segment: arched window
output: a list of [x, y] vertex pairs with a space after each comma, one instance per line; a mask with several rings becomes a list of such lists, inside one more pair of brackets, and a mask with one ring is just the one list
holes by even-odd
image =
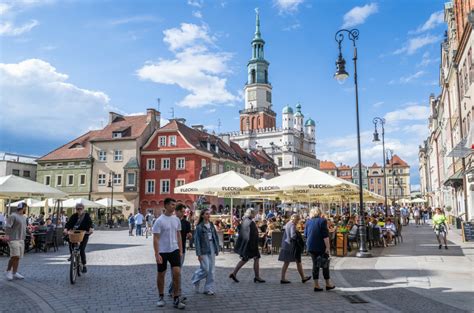
[[251, 82], [249, 83], [254, 84], [256, 81], [256, 73], [255, 69], [252, 69], [251, 72]]

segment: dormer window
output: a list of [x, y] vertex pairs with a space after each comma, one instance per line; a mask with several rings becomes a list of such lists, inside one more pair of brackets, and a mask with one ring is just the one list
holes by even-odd
[[81, 143], [74, 143], [74, 144], [70, 146], [70, 149], [74, 149], [83, 148], [83, 147]]
[[112, 135], [113, 138], [122, 138], [122, 132], [113, 132]]

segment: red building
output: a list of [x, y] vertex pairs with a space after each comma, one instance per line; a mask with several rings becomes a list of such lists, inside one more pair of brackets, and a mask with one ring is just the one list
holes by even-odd
[[342, 164], [339, 164], [341, 165], [337, 167], [337, 177], [346, 180], [350, 182], [352, 182], [352, 169], [350, 166]]
[[[174, 188], [197, 180], [201, 178], [232, 170], [258, 178], [276, 173], [277, 166], [270, 157], [263, 151], [252, 151], [248, 153], [226, 138], [222, 139], [203, 130], [202, 126], [198, 125], [191, 127], [186, 126], [183, 120], [175, 119], [156, 131], [150, 138], [144, 146], [141, 153], [140, 198], [140, 205], [142, 209], [154, 209], [163, 208], [164, 198], [171, 197], [191, 208], [199, 196], [174, 193]], [[205, 197], [209, 202], [217, 205], [217, 199], [213, 197]]]

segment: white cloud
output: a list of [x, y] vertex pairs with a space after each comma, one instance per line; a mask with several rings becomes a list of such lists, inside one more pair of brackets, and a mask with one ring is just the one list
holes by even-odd
[[440, 60], [440, 58], [432, 58], [431, 59], [430, 54], [427, 50], [422, 56], [422, 60], [416, 65], [419, 67], [425, 67], [433, 63], [438, 63]]
[[288, 26], [282, 29], [285, 31], [291, 31], [301, 28], [301, 24], [299, 22], [295, 22], [295, 23]]
[[405, 107], [404, 108], [390, 112], [384, 115], [387, 123], [395, 123], [400, 121], [404, 121], [425, 120], [429, 118], [430, 111], [428, 106], [418, 105], [411, 106]]
[[280, 14], [292, 14], [297, 12], [299, 7], [305, 0], [274, 0], [273, 2], [275, 7], [278, 9]]
[[30, 31], [35, 27], [39, 25], [39, 22], [36, 20], [32, 20], [20, 26], [18, 25], [14, 25], [11, 21], [7, 21], [0, 23], [0, 36], [17, 36]]
[[380, 101], [375, 103], [372, 105], [374, 108], [377, 108], [384, 104], [384, 101]]
[[417, 52], [417, 51], [425, 46], [438, 42], [442, 39], [442, 36], [435, 36], [428, 34], [420, 36], [409, 39], [407, 43], [401, 48], [397, 49], [392, 53], [396, 55], [405, 53], [409, 55], [411, 55]]
[[[397, 81], [401, 84], [407, 84], [412, 82], [424, 75], [426, 74], [426, 72], [421, 70], [412, 74], [405, 76], [400, 77], [399, 81]], [[390, 84], [394, 84], [396, 82], [392, 80], [390, 83]]]
[[444, 13], [443, 10], [432, 13], [426, 22], [415, 31], [413, 32], [415, 33], [419, 33], [427, 31], [435, 28], [439, 25], [444, 23]]
[[193, 11], [192, 15], [197, 18], [200, 19], [204, 18], [203, 17], [202, 12], [200, 11]]
[[28, 22], [18, 25], [15, 21], [17, 15], [26, 10], [34, 7], [52, 3], [55, 1], [53, 0], [5, 0], [0, 3], [0, 36], [19, 36], [30, 31], [34, 28], [40, 24], [36, 19], [32, 19]]
[[68, 75], [57, 71], [51, 64], [39, 59], [28, 59], [18, 63], [5, 64], [0, 62], [0, 88], [2, 92], [0, 99], [0, 106], [2, 110], [0, 117], [0, 128], [12, 130], [21, 135], [33, 137], [47, 136], [57, 139], [65, 139], [75, 136], [89, 129], [98, 127], [106, 118], [110, 100], [106, 93], [80, 88], [68, 82]]
[[158, 21], [157, 17], [150, 15], [135, 15], [137, 16], [132, 16], [115, 19], [109, 21], [108, 24], [111, 26], [117, 26], [134, 23], [154, 22]]
[[164, 31], [164, 41], [169, 47], [170, 51], [174, 53], [174, 59], [161, 59], [157, 62], [148, 62], [141, 68], [136, 71], [140, 79], [147, 80], [162, 84], [176, 85], [190, 93], [177, 104], [185, 107], [196, 108], [211, 105], [224, 104], [228, 104], [239, 100], [237, 96], [228, 91], [226, 85], [227, 81], [226, 77], [230, 72], [228, 63], [232, 57], [231, 53], [210, 51], [215, 47], [215, 38], [210, 35], [207, 27], [183, 23], [180, 28], [173, 28]]
[[370, 4], [367, 4], [363, 6], [357, 6], [353, 8], [344, 15], [342, 28], [348, 28], [356, 26], [364, 23], [369, 16], [378, 12], [378, 6], [375, 2]]
[[203, 5], [203, 0], [187, 0], [187, 4], [191, 6], [198, 7], [196, 8], [201, 8]]

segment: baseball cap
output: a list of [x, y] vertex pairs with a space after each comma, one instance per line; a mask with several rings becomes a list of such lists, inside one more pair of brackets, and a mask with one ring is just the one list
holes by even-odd
[[27, 204], [24, 202], [20, 202], [17, 206], [17, 210], [23, 209], [27, 207]]

